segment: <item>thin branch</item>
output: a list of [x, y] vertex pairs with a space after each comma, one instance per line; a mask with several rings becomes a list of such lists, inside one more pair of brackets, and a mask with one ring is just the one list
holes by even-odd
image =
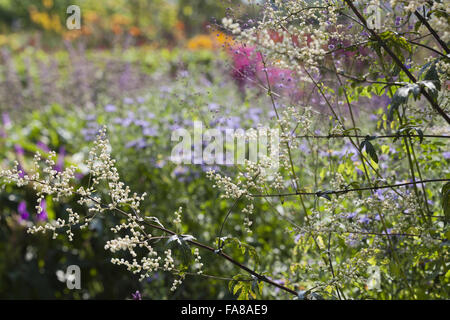
[[364, 191], [371, 190], [375, 190], [391, 188], [413, 185], [424, 183], [441, 182], [445, 182], [450, 181], [450, 179], [427, 179], [429, 180], [424, 180], [412, 182], [408, 182], [396, 184], [378, 186], [347, 189], [326, 191], [306, 192], [285, 193], [279, 194], [249, 194], [249, 196], [254, 197], [281, 197], [301, 195], [314, 196], [320, 196], [324, 194], [330, 195], [331, 194], [344, 194], [350, 192]]
[[414, 14], [419, 20], [430, 32], [446, 53], [447, 54], [449, 54], [450, 53], [449, 49], [446, 44], [438, 35], [435, 30], [431, 27], [426, 19], [416, 10]]
[[342, 138], [351, 138], [349, 137], [356, 138], [371, 138], [375, 139], [394, 138], [411, 137], [436, 138], [449, 139], [450, 137], [450, 136], [442, 135], [420, 135], [416, 134], [404, 135], [340, 135], [332, 134], [330, 135], [306, 135], [296, 136], [296, 138], [310, 138], [321, 139]]

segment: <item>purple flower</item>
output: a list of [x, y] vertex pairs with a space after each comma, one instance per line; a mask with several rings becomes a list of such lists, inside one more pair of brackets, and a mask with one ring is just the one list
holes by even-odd
[[134, 121], [135, 125], [140, 126], [144, 128], [149, 126], [151, 124], [147, 121], [138, 119]]
[[127, 119], [122, 119], [121, 124], [122, 126], [127, 127], [135, 120], [132, 118], [125, 118]]
[[384, 190], [379, 189], [375, 191], [375, 194], [379, 200], [383, 201], [385, 200], [385, 196], [383, 195], [384, 191]]
[[85, 117], [86, 122], [87, 121], [95, 121], [97, 117], [96, 115], [92, 114], [88, 115]]
[[180, 181], [184, 181], [183, 176], [187, 174], [188, 172], [188, 168], [184, 166], [177, 166], [173, 171], [173, 173], [178, 180]]
[[64, 147], [60, 147], [59, 152], [58, 161], [54, 168], [57, 172], [62, 172], [64, 168], [64, 161], [65, 153], [65, 149]]
[[188, 77], [189, 76], [189, 72], [187, 70], [183, 70], [179, 72], [179, 77], [184, 78]]
[[358, 221], [359, 223], [364, 224], [368, 224], [370, 223], [370, 219], [367, 215], [363, 215], [365, 216], [360, 217]]
[[158, 131], [156, 131], [158, 130], [152, 127], [147, 127], [149, 128], [144, 128], [142, 132], [144, 134], [142, 135], [149, 136], [157, 136]]
[[133, 301], [134, 300], [142, 300], [142, 296], [140, 292], [137, 290], [136, 292], [132, 294]]
[[350, 247], [356, 247], [358, 243], [359, 242], [357, 238], [354, 234], [349, 234], [351, 235], [348, 235], [345, 241]]
[[412, 63], [409, 59], [404, 65], [407, 69], [410, 69], [412, 65]]
[[50, 153], [50, 150], [48, 146], [44, 143], [40, 141], [39, 140], [36, 144], [37, 147], [48, 153], [49, 151]]
[[446, 158], [446, 160], [450, 159], [450, 151], [446, 152], [442, 152], [444, 153], [442, 154], [445, 160]]
[[48, 219], [48, 214], [46, 208], [46, 203], [45, 199], [41, 199], [40, 206], [42, 210], [41, 213], [38, 214], [37, 217], [39, 221], [47, 221]]
[[96, 137], [98, 133], [98, 129], [97, 128], [93, 128], [91, 129], [82, 129], [81, 132], [83, 134], [86, 141], [90, 141], [95, 140]]
[[357, 212], [351, 212], [346, 214], [345, 213], [345, 218], [349, 219], [353, 219], [357, 214]]
[[127, 97], [123, 99], [123, 103], [126, 104], [132, 104], [134, 103], [134, 99]]
[[143, 104], [147, 99], [143, 97], [137, 97], [136, 99], [138, 103]]
[[234, 116], [227, 119], [226, 120], [226, 125], [228, 128], [232, 128], [235, 129], [239, 128], [240, 123], [241, 119], [239, 117], [235, 116]]
[[18, 156], [23, 156], [24, 154], [24, 150], [21, 146], [16, 144], [14, 148], [15, 148], [15, 151]]
[[28, 211], [27, 212], [26, 203], [25, 201], [21, 201], [18, 206], [18, 212], [22, 220], [26, 220], [28, 219], [30, 215]]
[[26, 174], [26, 173], [21, 164], [19, 164], [18, 169], [18, 174], [20, 178], [24, 178]]
[[145, 139], [144, 138], [140, 138], [129, 142], [124, 146], [127, 148], [133, 148], [142, 149], [146, 147], [147, 147], [147, 143]]
[[2, 115], [2, 120], [4, 127], [8, 128], [10, 127], [12, 123], [9, 115], [7, 112], [3, 112]]
[[104, 110], [107, 112], [113, 112], [117, 111], [117, 107], [115, 105], [109, 104], [105, 106]]
[[158, 168], [163, 168], [166, 163], [166, 161], [164, 160], [160, 160], [162, 159], [158, 160], [155, 162], [155, 167]]

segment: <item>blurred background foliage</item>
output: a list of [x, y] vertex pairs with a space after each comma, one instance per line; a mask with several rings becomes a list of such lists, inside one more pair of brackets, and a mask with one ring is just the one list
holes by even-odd
[[[214, 17], [223, 17], [226, 10], [226, 5], [232, 3], [227, 1], [201, 0], [118, 0], [93, 1], [81, 0], [77, 1], [59, 0], [1, 0], [0, 5], [0, 45], [7, 44], [15, 48], [22, 48], [28, 44], [39, 45], [48, 48], [61, 46], [61, 40], [73, 40], [82, 38], [89, 45], [93, 47], [108, 47], [126, 42], [133, 45], [151, 44], [162, 46], [173, 46], [187, 41], [192, 37], [200, 33], [207, 33], [209, 24], [214, 21]], [[66, 10], [69, 5], [79, 5], [82, 12], [82, 26], [80, 30], [74, 31], [66, 29], [66, 20], [68, 16]]]
[[[170, 135], [175, 128], [192, 126], [193, 121], [200, 120], [211, 127], [248, 128], [275, 118], [266, 92], [246, 78], [261, 72], [261, 62], [251, 56], [252, 49], [239, 47], [229, 35], [216, 28], [215, 19], [220, 20], [234, 6], [233, 16], [255, 15], [255, 7], [244, 5], [252, 1], [180, 0], [104, 0], [100, 1], [36, 0], [0, 0], [0, 163], [0, 167], [7, 167], [17, 160], [25, 171], [31, 166], [34, 151], [56, 150], [62, 167], [82, 163], [100, 126], [107, 125], [113, 154], [122, 178], [134, 192], [150, 194], [143, 205], [145, 213], [166, 222], [172, 221], [176, 210], [183, 206], [184, 232], [193, 235], [203, 242], [214, 246], [222, 222], [232, 204], [222, 199], [205, 174], [208, 166], [179, 166], [168, 160], [172, 146]], [[121, 220], [113, 215], [95, 219], [84, 232], [76, 231], [73, 244], [64, 237], [53, 240], [48, 236], [26, 234], [29, 224], [64, 216], [66, 207], [46, 199], [46, 217], [36, 217], [33, 190], [8, 186], [0, 190], [0, 298], [130, 299], [137, 290], [147, 299], [195, 299], [234, 298], [226, 280], [189, 276], [176, 292], [169, 292], [174, 277], [165, 273], [157, 273], [147, 281], [139, 282], [138, 277], [110, 263], [111, 254], [104, 250], [105, 242], [112, 238], [110, 227]], [[289, 276], [289, 264], [305, 258], [293, 240], [296, 235], [286, 231], [286, 222], [278, 218], [267, 202], [257, 203], [253, 217], [254, 237], [245, 233], [240, 214], [232, 214], [223, 232], [254, 247], [259, 258], [258, 271], [271, 270], [274, 277], [283, 283]], [[370, 91], [358, 85], [346, 88], [355, 106], [355, 114], [365, 120], [362, 132], [371, 132], [387, 123], [385, 114], [390, 101], [382, 89]], [[320, 152], [310, 163], [303, 163], [305, 179], [313, 184], [312, 171], [317, 170], [321, 178], [326, 177], [331, 162], [341, 174], [356, 166], [348, 153], [349, 146], [339, 142], [313, 141]], [[292, 80], [286, 70], [268, 69], [274, 92], [284, 93], [293, 102], [305, 97], [315, 99], [317, 111], [325, 109], [325, 102], [313, 93], [312, 87]], [[420, 160], [430, 175], [438, 176], [447, 170], [450, 159], [446, 144], [433, 140], [419, 146], [424, 155]], [[387, 176], [402, 175], [408, 170], [394, 162], [397, 153], [402, 153], [401, 145], [380, 145], [383, 173]], [[211, 254], [204, 253], [205, 273], [227, 278], [240, 271]], [[79, 265], [82, 271], [82, 290], [67, 290], [62, 273], [72, 264]], [[256, 254], [243, 250], [238, 241], [231, 241], [226, 252], [250, 267], [255, 267]], [[79, 4], [82, 15], [82, 29], [69, 31], [65, 26], [66, 9], [69, 4]], [[445, 297], [444, 287], [434, 282], [436, 272], [433, 268], [422, 272], [429, 273], [429, 280], [417, 284], [426, 299], [426, 288], [436, 288], [436, 297]], [[393, 298], [389, 294], [392, 290], [370, 293], [363, 286], [354, 289], [357, 297]], [[289, 298], [281, 292], [264, 288], [263, 298]], [[348, 246], [341, 253], [345, 258], [357, 254], [359, 248]], [[85, 185], [88, 178], [80, 169], [77, 185]], [[433, 190], [431, 206], [438, 207], [438, 190]], [[369, 68], [362, 63], [355, 66], [362, 75]], [[289, 210], [300, 212], [297, 204], [289, 203]], [[330, 128], [319, 125], [317, 129], [325, 135]], [[76, 198], [65, 205], [77, 208]], [[223, 167], [222, 172], [232, 172], [233, 168]], [[350, 61], [356, 52], [346, 52]], [[306, 154], [313, 146], [303, 145]]]

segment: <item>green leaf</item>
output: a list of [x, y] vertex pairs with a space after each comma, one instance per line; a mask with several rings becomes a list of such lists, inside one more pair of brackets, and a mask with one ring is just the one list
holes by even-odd
[[374, 147], [371, 142], [366, 139], [367, 140], [362, 141], [360, 146], [360, 150], [362, 153], [363, 149], [365, 149], [367, 153], [372, 159], [374, 162], [378, 163], [379, 160]]
[[422, 143], [424, 138], [424, 134], [422, 130], [418, 128], [415, 128], [416, 131], [419, 136], [420, 142], [421, 145]]
[[316, 192], [316, 196], [325, 198], [326, 199], [330, 201], [331, 201], [331, 197], [329, 195], [333, 191], [329, 191], [330, 190], [326, 191], [318, 191]]

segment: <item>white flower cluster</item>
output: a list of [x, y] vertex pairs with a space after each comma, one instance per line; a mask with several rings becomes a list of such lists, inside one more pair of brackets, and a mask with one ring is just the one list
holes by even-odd
[[193, 252], [194, 258], [194, 266], [197, 270], [197, 274], [201, 274], [203, 273], [202, 266], [203, 268], [203, 263], [201, 263], [201, 257], [198, 248], [194, 248]]
[[181, 228], [181, 221], [182, 223], [181, 217], [182, 211], [182, 207], [179, 207], [179, 208], [175, 213], [176, 218], [173, 221], [174, 225], [179, 229]]
[[294, 0], [287, 1], [275, 0], [272, 6], [264, 6], [264, 18], [255, 26], [241, 30], [227, 18], [222, 21], [225, 28], [239, 35], [239, 40], [248, 44], [256, 45], [259, 51], [269, 57], [271, 61], [276, 61], [278, 66], [301, 71], [301, 64], [305, 64], [315, 70], [323, 60], [328, 50], [329, 39], [345, 40], [349, 36], [341, 31], [346, 28], [338, 22], [338, 12], [340, 8], [337, 3], [318, 1]]
[[224, 28], [229, 29], [233, 34], [237, 34], [241, 33], [241, 29], [238, 23], [233, 23], [233, 19], [224, 17], [222, 20], [222, 25], [223, 23]]
[[[53, 238], [57, 238], [59, 230], [65, 229], [69, 240], [73, 240], [74, 234], [72, 230], [75, 225], [84, 230], [98, 214], [114, 212], [123, 216], [125, 220], [110, 229], [114, 234], [121, 235], [107, 241], [104, 248], [112, 253], [128, 255], [131, 259], [121, 258], [111, 258], [113, 264], [126, 266], [127, 270], [135, 274], [140, 274], [140, 280], [150, 276], [153, 271], [160, 270], [179, 274], [175, 267], [176, 261], [173, 257], [170, 249], [160, 253], [152, 246], [155, 241], [168, 236], [154, 236], [146, 231], [146, 221], [149, 217], [143, 217], [140, 210], [140, 206], [146, 194], [140, 196], [131, 192], [130, 188], [120, 181], [120, 177], [114, 161], [111, 157], [109, 141], [106, 137], [106, 128], [103, 128], [89, 153], [89, 157], [85, 163], [90, 178], [88, 186], [75, 188], [75, 174], [78, 168], [71, 166], [60, 172], [54, 170], [56, 154], [51, 151], [45, 159], [37, 152], [34, 158], [33, 169], [27, 170], [30, 174], [25, 174], [19, 169], [19, 164], [15, 161], [13, 169], [0, 171], [0, 178], [7, 183], [12, 183], [18, 186], [30, 186], [35, 190], [38, 197], [37, 212], [42, 212], [41, 201], [46, 197], [52, 197], [54, 202], [60, 202], [67, 198], [77, 197], [78, 204], [87, 206], [87, 214], [83, 216], [69, 208], [65, 210], [69, 216], [65, 219], [59, 218], [31, 226], [27, 231], [33, 234], [38, 232], [45, 233], [49, 231], [53, 232]], [[194, 260], [191, 264], [198, 273], [202, 273], [199, 252], [195, 248], [194, 253]], [[175, 214], [174, 224], [181, 230], [181, 219], [182, 207]], [[107, 191], [108, 204], [99, 196], [100, 191]], [[185, 277], [181, 274], [179, 279], [175, 280], [172, 289], [176, 288]]]
[[175, 291], [182, 283], [185, 277], [184, 275], [181, 275], [179, 279], [175, 279], [173, 282], [172, 286], [170, 290], [173, 291]]
[[431, 26], [434, 30], [438, 31], [442, 40], [447, 44], [450, 40], [450, 30], [449, 26], [450, 6], [448, 1], [433, 1], [432, 10], [437, 13], [431, 15], [431, 18], [429, 22]]
[[400, 4], [404, 6], [403, 9], [407, 12], [412, 13], [418, 9], [419, 8], [424, 6], [428, 4], [428, 1], [424, 0], [391, 0], [390, 3], [392, 8], [396, 8], [395, 7]]

